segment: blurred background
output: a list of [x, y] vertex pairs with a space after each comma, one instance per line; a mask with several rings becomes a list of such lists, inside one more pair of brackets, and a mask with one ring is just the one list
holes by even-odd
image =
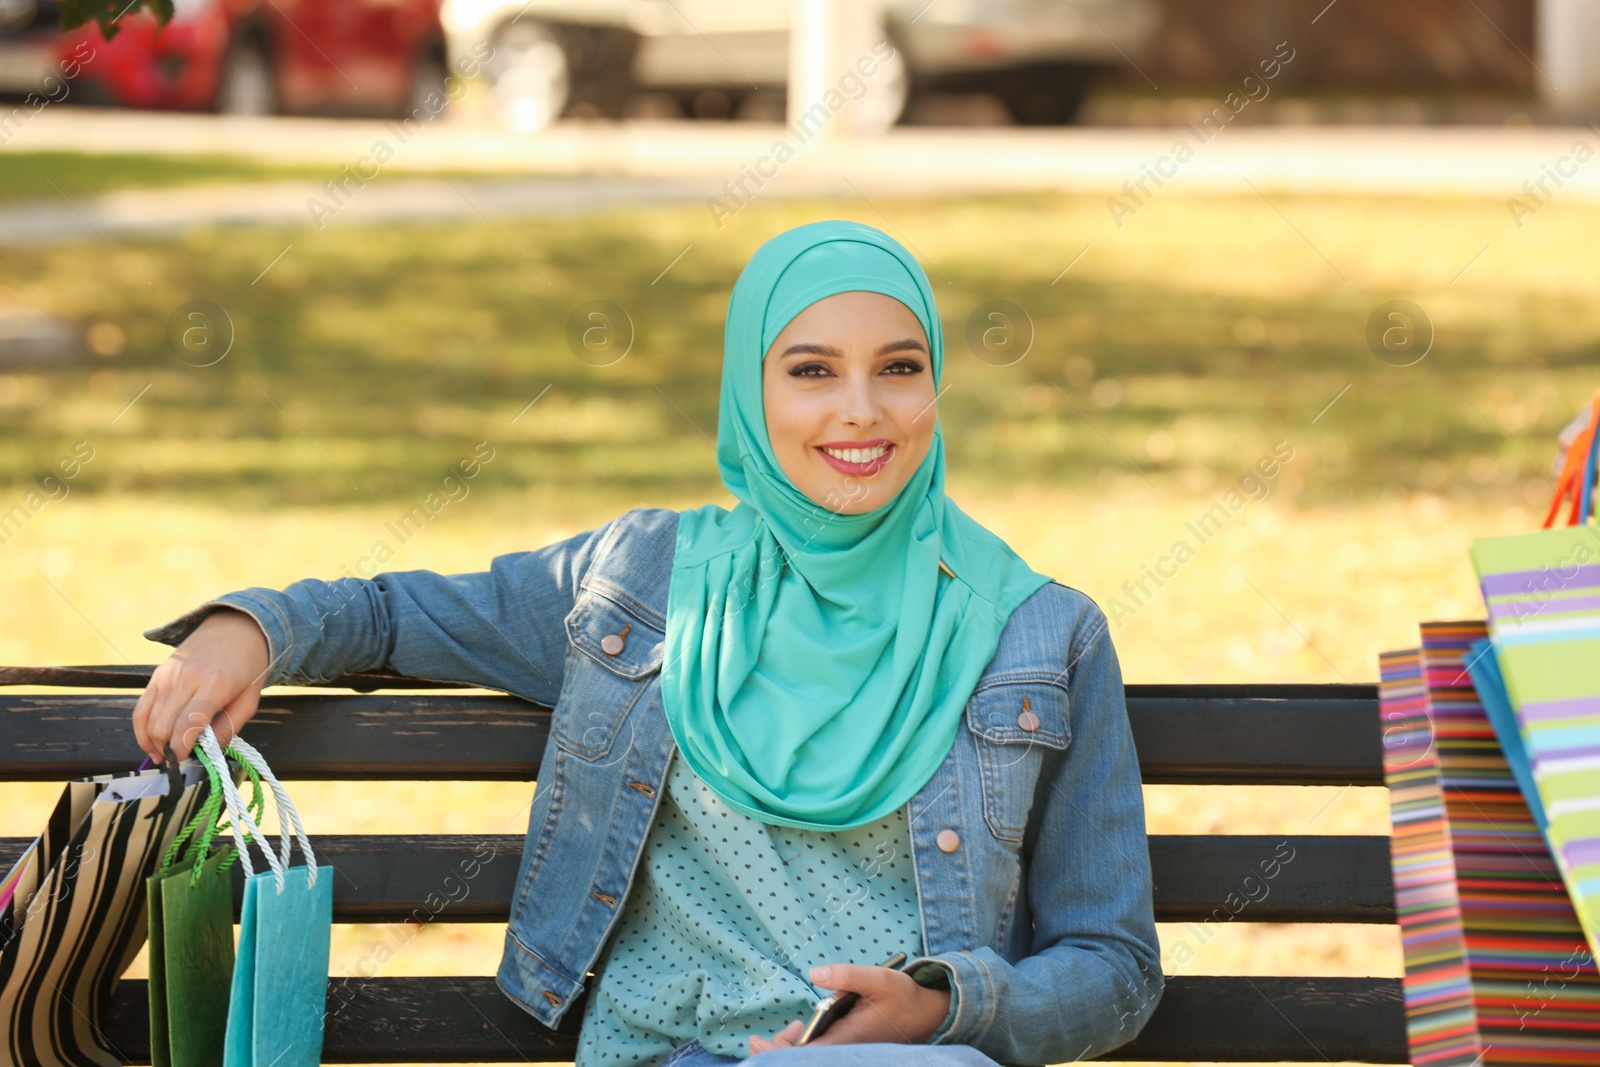
[[[820, 218], [853, 218], [891, 232], [921, 259], [941, 303], [947, 356], [940, 405], [952, 497], [1031, 562], [1101, 603], [1130, 682], [1374, 681], [1378, 651], [1413, 644], [1418, 619], [1482, 617], [1466, 549], [1474, 537], [1536, 528], [1552, 489], [1556, 437], [1600, 383], [1596, 240], [1600, 235], [1600, 7], [1587, 0], [931, 0], [885, 3], [797, 0], [178, 0], [165, 26], [143, 7], [126, 11], [110, 38], [91, 20], [97, 0], [0, 0], [0, 663], [155, 663], [168, 651], [140, 634], [227, 589], [398, 569], [462, 572], [595, 526], [631, 506], [728, 503], [713, 458], [723, 319], [729, 290], [750, 253], [779, 230]], [[1152, 832], [1388, 833], [1384, 790], [1148, 787]], [[514, 832], [531, 785], [301, 785], [312, 833]], [[1174, 973], [1400, 974], [1398, 928], [1240, 925], [1225, 927]], [[383, 974], [492, 974], [500, 955], [499, 927], [338, 927], [333, 972], [344, 975], [379, 944], [401, 945]], [[0, 835], [33, 835], [58, 789], [0, 785]]]

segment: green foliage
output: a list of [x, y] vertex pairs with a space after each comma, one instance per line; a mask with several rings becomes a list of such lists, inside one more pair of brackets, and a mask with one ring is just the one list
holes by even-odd
[[165, 26], [172, 19], [174, 12], [173, 0], [63, 0], [61, 7], [61, 16], [63, 28], [74, 29], [91, 20], [98, 24], [103, 36], [109, 41], [120, 31], [119, 21], [140, 8], [148, 9], [161, 25]]

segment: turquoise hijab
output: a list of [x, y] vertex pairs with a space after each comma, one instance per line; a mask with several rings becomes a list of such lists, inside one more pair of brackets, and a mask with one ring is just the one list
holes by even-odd
[[893, 500], [870, 512], [843, 515], [810, 500], [792, 485], [774, 457], [766, 426], [762, 386], [762, 359], [779, 332], [810, 303], [842, 291], [865, 290], [892, 296], [916, 314], [927, 336], [936, 390], [945, 350], [935, 297], [920, 265], [899, 243], [875, 227], [830, 219], [797, 227], [772, 238], [755, 253], [733, 287], [726, 322], [717, 450], [721, 479], [740, 504], [730, 511], [714, 504], [680, 513], [668, 602], [662, 686], [664, 712], [684, 761], [729, 806], [767, 823], [828, 831], [870, 823], [898, 809], [930, 779], [949, 751], [974, 685], [996, 651], [1002, 629], [1013, 610], [1050, 579], [1030, 569], [1003, 541], [960, 510], [944, 493], [944, 447], [938, 427], [924, 461]]

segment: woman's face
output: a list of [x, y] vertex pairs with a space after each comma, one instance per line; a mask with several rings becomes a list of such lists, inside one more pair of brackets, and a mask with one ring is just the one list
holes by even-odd
[[763, 359], [763, 400], [768, 433], [776, 460], [793, 485], [812, 501], [844, 515], [873, 511], [893, 499], [924, 459], [932, 443], [937, 418], [936, 397], [926, 335], [916, 314], [891, 296], [867, 291], [846, 291], [815, 301], [789, 322], [774, 341]]

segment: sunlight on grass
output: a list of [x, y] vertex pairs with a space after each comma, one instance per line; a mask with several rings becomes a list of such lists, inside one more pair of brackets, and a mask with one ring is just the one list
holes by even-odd
[[[953, 475], [1087, 490], [1135, 469], [1160, 488], [1223, 486], [1281, 439], [1317, 459], [1294, 490], [1322, 503], [1379, 493], [1449, 490], [1526, 503], [1522, 483], [1540, 478], [1552, 435], [1588, 393], [1600, 311], [1590, 298], [1600, 271], [1586, 251], [1600, 233], [1600, 208], [1559, 202], [1523, 231], [1504, 232], [1502, 206], [1487, 201], [1281, 197], [1276, 201], [1351, 281], [1345, 282], [1260, 199], [1169, 194], [1109, 239], [1095, 198], [1060, 194], [884, 204], [927, 260], [944, 317], [948, 357], [941, 411]], [[80, 489], [184, 493], [260, 508], [275, 501], [340, 504], [416, 493], [471, 440], [517, 445], [513, 484], [590, 490], [600, 483], [634, 496], [670, 486], [705, 494], [718, 488], [710, 459], [727, 291], [754, 246], [782, 226], [856, 210], [829, 202], [756, 204], [711, 238], [696, 207], [624, 211], [576, 220], [454, 224], [398, 229], [200, 229], [179, 242], [118, 241], [149, 283], [94, 241], [0, 252], [0, 302], [122, 328], [127, 349], [81, 370], [0, 375], [0, 481], [21, 488], [82, 436], [126, 458], [87, 468]], [[1389, 367], [1365, 349], [1367, 315], [1397, 295], [1420, 303], [1438, 331], [1431, 354], [1415, 367]], [[167, 316], [194, 297], [221, 304], [237, 329], [233, 351], [213, 368], [186, 367], [168, 352]], [[1002, 368], [976, 358], [967, 345], [967, 317], [995, 297], [1021, 304], [1036, 331], [1026, 359]], [[568, 315], [593, 298], [620, 303], [635, 333], [628, 356], [606, 367], [578, 361], [567, 348]], [[1093, 246], [1070, 273], [1051, 283], [1088, 242]], [[1451, 280], [1489, 242], [1492, 246], [1458, 283]], [[292, 242], [295, 248], [252, 286], [260, 271]], [[513, 424], [510, 419], [549, 387], [536, 408]], [[686, 245], [692, 250], [652, 284]]]

